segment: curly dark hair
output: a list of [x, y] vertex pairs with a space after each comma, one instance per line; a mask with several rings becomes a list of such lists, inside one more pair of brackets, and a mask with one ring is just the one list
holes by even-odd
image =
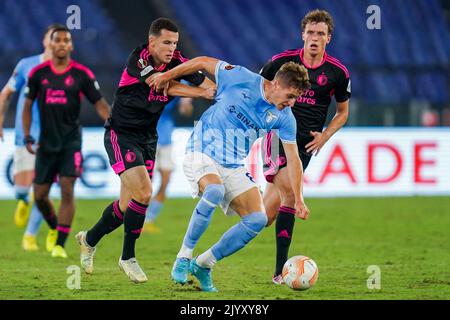
[[327, 11], [323, 10], [316, 9], [307, 13], [304, 17], [301, 22], [301, 27], [303, 32], [304, 31], [308, 23], [315, 23], [324, 22], [328, 27], [328, 33], [331, 34], [333, 33], [334, 25], [333, 19], [332, 17]]

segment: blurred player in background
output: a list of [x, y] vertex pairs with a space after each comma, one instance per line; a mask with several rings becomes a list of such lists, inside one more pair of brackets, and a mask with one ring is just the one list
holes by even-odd
[[[280, 67], [287, 62], [292, 61], [303, 65], [307, 68], [312, 88], [298, 98], [292, 109], [297, 122], [297, 128], [296, 139], [304, 170], [306, 169], [313, 154], [317, 155], [323, 146], [347, 121], [349, 110], [349, 99], [351, 94], [349, 73], [347, 69], [340, 61], [326, 53], [325, 48], [330, 41], [333, 30], [333, 20], [330, 14], [323, 10], [314, 10], [305, 15], [301, 23], [303, 44], [303, 49], [289, 50], [272, 57], [271, 61], [266, 64], [260, 74], [271, 81]], [[272, 281], [276, 284], [282, 284], [282, 269], [287, 259], [295, 221], [294, 196], [296, 190], [292, 190], [289, 178], [289, 172], [286, 168], [286, 157], [284, 149], [277, 136], [269, 133], [264, 139], [263, 144], [269, 147], [263, 149], [264, 174], [268, 183], [264, 193], [264, 202], [269, 220], [269, 226], [276, 218], [276, 267]], [[326, 129], [322, 133], [333, 94], [337, 103], [336, 114]]]
[[[106, 120], [110, 112], [110, 107], [100, 93], [98, 84], [92, 71], [70, 58], [73, 47], [70, 31], [65, 27], [57, 27], [50, 34], [50, 45], [52, 52], [52, 59], [39, 65], [32, 69], [29, 75], [23, 112], [23, 119], [24, 141], [29, 152], [36, 155], [34, 186], [35, 201], [50, 228], [47, 238], [46, 246], [52, 257], [67, 258], [64, 246], [70, 230], [75, 211], [74, 194], [74, 185], [77, 177], [81, 175], [82, 169], [80, 111], [82, 95], [86, 96], [89, 101], [94, 104], [99, 115]], [[37, 151], [32, 148], [35, 139], [30, 130], [32, 119], [32, 106], [35, 99], [38, 103], [41, 131]], [[56, 217], [53, 204], [49, 198], [50, 187], [58, 176], [61, 189], [61, 203], [59, 209], [58, 217]]]
[[[204, 113], [194, 129], [186, 148], [186, 155], [183, 165], [185, 174], [192, 188], [194, 196], [202, 196], [193, 212], [183, 242], [172, 270], [172, 278], [176, 283], [185, 284], [189, 272], [199, 280], [201, 290], [211, 292], [217, 291], [212, 281], [211, 270], [218, 261], [237, 252], [247, 245], [267, 225], [267, 218], [258, 186], [244, 166], [243, 160], [248, 154], [255, 140], [269, 130], [278, 129], [286, 152], [291, 185], [295, 191], [295, 210], [299, 217], [306, 219], [310, 213], [302, 197], [302, 167], [296, 144], [296, 122], [290, 108], [301, 93], [309, 88], [307, 72], [305, 68], [292, 62], [284, 65], [271, 82], [241, 66], [234, 66], [210, 57], [200, 57], [187, 62], [166, 73], [154, 75], [150, 83], [157, 88], [163, 87], [168, 81], [190, 73], [205, 70], [210, 74], [215, 76], [217, 87], [216, 103]], [[220, 240], [205, 252], [193, 259], [194, 248], [210, 223], [214, 210], [219, 204], [226, 215], [238, 214], [241, 218], [239, 222], [224, 233]]]
[[182, 115], [187, 117], [191, 115], [193, 110], [192, 98], [183, 98], [177, 97], [165, 107], [157, 125], [158, 141], [156, 153], [155, 169], [160, 173], [161, 179], [161, 183], [156, 195], [151, 201], [147, 210], [143, 231], [151, 233], [158, 233], [162, 230], [155, 225], [155, 221], [162, 209], [163, 203], [166, 198], [166, 193], [172, 172], [174, 171], [176, 165], [173, 159], [172, 138], [172, 134], [175, 126], [174, 115], [178, 105], [178, 110]]
[[[10, 79], [0, 93], [0, 139], [3, 139], [3, 124], [8, 105], [13, 94], [18, 91], [18, 99], [16, 108], [15, 127], [15, 149], [13, 161], [13, 171], [15, 194], [18, 201], [14, 217], [14, 221], [17, 227], [23, 227], [28, 222], [25, 232], [22, 239], [22, 246], [25, 251], [35, 251], [39, 249], [37, 244], [36, 237], [40, 226], [43, 220], [42, 216], [37, 207], [29, 197], [30, 190], [33, 180], [35, 160], [35, 155], [31, 154], [27, 151], [23, 141], [22, 114], [25, 96], [24, 92], [29, 73], [34, 67], [48, 60], [52, 57], [52, 52], [50, 46], [50, 35], [54, 28], [64, 27], [60, 24], [52, 24], [47, 27], [43, 39], [44, 52], [38, 55], [22, 58], [16, 66]], [[38, 107], [36, 102], [32, 105], [33, 119], [31, 126], [31, 134], [35, 137], [39, 137], [39, 133], [40, 129]]]
[[149, 280], [139, 265], [135, 256], [135, 244], [142, 230], [148, 205], [151, 199], [152, 189], [151, 179], [153, 172], [157, 142], [157, 123], [164, 108], [175, 96], [204, 97], [212, 99], [215, 92], [215, 84], [198, 71], [181, 78], [199, 87], [192, 87], [181, 84], [177, 81], [173, 82], [167, 93], [151, 89], [148, 84], [149, 78], [152, 74], [169, 70], [187, 61], [177, 48], [179, 36], [177, 25], [169, 19], [159, 18], [152, 22], [148, 36], [148, 42], [134, 49], [130, 55], [115, 94], [111, 116], [105, 124], [105, 146], [112, 168], [119, 177], [121, 182], [120, 199], [113, 202], [106, 207], [99, 221], [88, 231], [81, 231], [76, 236], [79, 243], [81, 252], [80, 256], [81, 264], [86, 273], [93, 273], [93, 260], [97, 244], [104, 235], [108, 234], [124, 224], [124, 237], [122, 254], [119, 259], [119, 266], [132, 282], [141, 283]]

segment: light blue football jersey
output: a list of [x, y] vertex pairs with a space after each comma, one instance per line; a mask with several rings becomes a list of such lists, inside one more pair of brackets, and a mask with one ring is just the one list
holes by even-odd
[[158, 141], [158, 145], [162, 145], [164, 146], [172, 144], [172, 134], [175, 127], [174, 114], [175, 110], [180, 98], [177, 97], [170, 102], [170, 103], [165, 106], [160, 118], [159, 119], [157, 125]]
[[[180, 101], [180, 97], [175, 97], [170, 103], [165, 106], [157, 124], [158, 141], [158, 145], [166, 146], [172, 144], [172, 134], [175, 128], [175, 114], [177, 111], [177, 106]], [[186, 85], [190, 85], [188, 81], [182, 80], [181, 79], [180, 83]]]
[[[19, 94], [17, 103], [15, 121], [15, 146], [24, 146], [23, 139], [24, 138], [23, 133], [22, 114], [25, 98], [24, 90], [25, 90], [29, 72], [36, 66], [43, 63], [42, 54], [24, 58], [19, 61], [14, 70], [7, 84], [8, 86]], [[36, 99], [32, 106], [32, 120], [30, 133], [38, 142], [40, 131], [40, 125], [39, 112], [37, 104], [37, 100]]]
[[186, 150], [188, 152], [201, 152], [209, 156], [222, 166], [234, 168], [244, 165], [244, 161], [256, 139], [265, 135], [271, 130], [275, 130], [283, 143], [296, 143], [296, 122], [291, 108], [287, 107], [281, 111], [277, 109], [275, 105], [269, 103], [264, 95], [264, 78], [241, 66], [233, 66], [221, 60], [216, 67], [215, 73], [217, 88], [216, 101], [201, 117], [189, 139]]

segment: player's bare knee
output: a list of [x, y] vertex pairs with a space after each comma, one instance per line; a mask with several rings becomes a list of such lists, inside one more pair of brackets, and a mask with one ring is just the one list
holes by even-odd
[[151, 187], [147, 187], [138, 190], [137, 189], [132, 198], [139, 202], [143, 204], [147, 204], [150, 203], [151, 198], [152, 194], [152, 190]]
[[74, 195], [72, 187], [71, 189], [61, 190], [61, 201], [64, 202], [72, 202], [74, 199]]
[[35, 196], [35, 202], [38, 208], [38, 209], [42, 211], [42, 208], [44, 208], [48, 206], [49, 201], [50, 201], [48, 196], [46, 195], [41, 195], [39, 196]]
[[49, 198], [47, 192], [44, 192], [35, 188], [34, 191], [34, 199], [36, 203], [49, 201]]

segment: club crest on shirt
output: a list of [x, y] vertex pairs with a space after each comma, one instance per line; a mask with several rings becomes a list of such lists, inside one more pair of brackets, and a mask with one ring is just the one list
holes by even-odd
[[323, 73], [318, 76], [316, 82], [317, 80], [317, 84], [321, 86], [325, 86], [328, 82], [328, 77]]
[[74, 80], [72, 76], [70, 74], [69, 76], [65, 78], [64, 82], [67, 87], [69, 87], [73, 85], [74, 84]]
[[148, 65], [148, 61], [144, 59], [140, 58], [137, 63], [138, 67], [141, 69], [143, 69], [147, 67]]
[[269, 123], [278, 118], [278, 117], [273, 114], [272, 112], [268, 111], [266, 115], [266, 119], [265, 119], [267, 123]]
[[226, 70], [230, 70], [234, 69], [234, 66], [230, 65], [227, 65], [223, 68]]

